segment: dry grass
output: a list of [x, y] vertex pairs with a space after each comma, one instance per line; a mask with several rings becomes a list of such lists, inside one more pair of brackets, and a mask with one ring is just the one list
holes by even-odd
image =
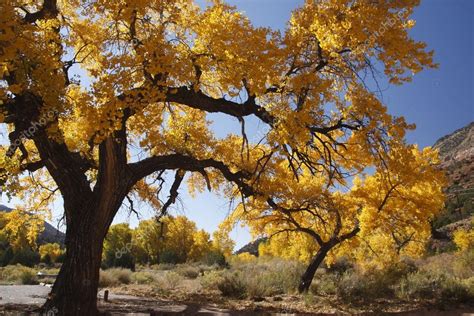
[[[45, 274], [52, 275], [57, 274], [60, 270], [57, 268], [48, 268], [38, 267], [32, 268], [26, 267], [18, 264], [16, 265], [11, 265], [4, 267], [0, 267], [0, 284], [19, 284], [30, 285], [39, 284], [40, 280], [42, 282], [46, 280], [37, 278], [37, 273], [41, 271]], [[54, 281], [53, 279], [46, 279], [50, 283]]]

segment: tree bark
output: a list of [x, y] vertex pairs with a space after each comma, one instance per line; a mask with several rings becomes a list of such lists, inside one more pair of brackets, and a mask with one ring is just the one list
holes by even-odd
[[303, 275], [302, 275], [298, 289], [299, 293], [306, 293], [309, 289], [312, 282], [315, 274], [318, 268], [325, 258], [331, 247], [327, 245], [323, 245], [318, 251], [311, 261]]
[[66, 236], [66, 258], [62, 266], [47, 300], [42, 309], [43, 314], [80, 316], [87, 315], [99, 315], [97, 304], [97, 299], [99, 276], [104, 238], [111, 223], [101, 223], [97, 221], [97, 214], [100, 213], [100, 209], [94, 208], [87, 211], [82, 218], [74, 220], [68, 220]]

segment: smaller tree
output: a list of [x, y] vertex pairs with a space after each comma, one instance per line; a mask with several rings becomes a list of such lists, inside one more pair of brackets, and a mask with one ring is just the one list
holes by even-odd
[[465, 228], [461, 228], [455, 231], [453, 235], [453, 240], [456, 245], [457, 249], [462, 252], [469, 251], [474, 251], [474, 217], [470, 226], [471, 227]]
[[[234, 222], [243, 221], [249, 225], [255, 235], [265, 235], [270, 237], [269, 244], [261, 247], [266, 252], [278, 256], [295, 258], [308, 263], [307, 269], [301, 278], [299, 291], [304, 292], [308, 290], [317, 269], [328, 256], [332, 259], [337, 255], [348, 254], [359, 261], [374, 261], [382, 259], [380, 263], [385, 264], [392, 262], [403, 255], [416, 256], [423, 253], [425, 244], [431, 235], [430, 222], [443, 206], [444, 198], [442, 191], [444, 180], [443, 174], [432, 167], [437, 161], [437, 154], [429, 149], [419, 151], [417, 146], [394, 142], [388, 145], [390, 150], [380, 150], [380, 163], [374, 165], [374, 170], [370, 172], [363, 169], [353, 175], [351, 182], [340, 179], [339, 185], [334, 183], [335, 179], [324, 175], [317, 177], [303, 167], [297, 178], [292, 177], [292, 170], [285, 165], [275, 166], [272, 175], [267, 178], [261, 178], [260, 188], [271, 188], [275, 197], [268, 198], [269, 195], [256, 194], [245, 204], [240, 204], [228, 220], [228, 227], [232, 227]], [[280, 182], [285, 179], [284, 185]]]
[[212, 245], [213, 249], [223, 254], [226, 259], [230, 258], [233, 252], [235, 246], [235, 242], [229, 237], [229, 233], [227, 232], [224, 224], [221, 224], [218, 229], [213, 234]]
[[188, 258], [192, 261], [203, 261], [208, 255], [212, 250], [212, 245], [209, 233], [201, 229], [195, 232], [193, 236], [193, 244], [190, 251]]
[[109, 231], [104, 242], [103, 258], [103, 262], [106, 267], [120, 267], [129, 268], [133, 270], [135, 265], [134, 260], [132, 253], [132, 231], [127, 223], [112, 225]]
[[41, 245], [38, 250], [42, 261], [46, 263], [48, 263], [46, 258], [49, 258], [49, 263], [53, 263], [57, 262], [57, 260], [64, 252], [65, 251], [61, 249], [61, 246], [57, 243], [50, 243], [42, 245]]

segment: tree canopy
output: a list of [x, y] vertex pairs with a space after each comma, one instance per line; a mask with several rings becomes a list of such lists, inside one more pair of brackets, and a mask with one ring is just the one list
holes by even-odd
[[[424, 181], [435, 178], [430, 164], [434, 161], [431, 152], [420, 152], [404, 140], [406, 131], [413, 128], [403, 118], [390, 115], [380, 97], [375, 78], [378, 71], [392, 84], [402, 84], [423, 69], [436, 66], [424, 43], [413, 40], [407, 32], [415, 23], [409, 18], [419, 0], [379, 0], [374, 3], [363, 0], [308, 0], [293, 12], [284, 32], [254, 26], [243, 13], [219, 0], [212, 1], [203, 9], [190, 0], [105, 1], [101, 0], [49, 0], [39, 1], [7, 0], [0, 3], [0, 122], [7, 126], [9, 145], [0, 148], [0, 183], [3, 191], [14, 196], [26, 191], [47, 206], [60, 194], [63, 199], [67, 228], [66, 259], [47, 305], [55, 306], [60, 313], [95, 314], [98, 274], [102, 242], [115, 215], [127, 196], [132, 207], [134, 199], [145, 200], [164, 214], [177, 197], [179, 187], [185, 179], [192, 189], [213, 189], [232, 199], [248, 203], [263, 213], [292, 214], [320, 203], [327, 214], [322, 218], [339, 237], [376, 228], [384, 233], [408, 220], [420, 217], [418, 207], [434, 206], [438, 201], [439, 188], [435, 185], [424, 192]], [[217, 137], [210, 125], [208, 113], [218, 113], [235, 118], [242, 128], [224, 137]], [[155, 192], [162, 190], [166, 171], [175, 171], [168, 200], [160, 201]], [[260, 122], [269, 128], [249, 140], [246, 122]], [[386, 195], [396, 195], [387, 207], [390, 211], [377, 212]], [[295, 221], [291, 225], [316, 225], [317, 216]], [[422, 199], [435, 193], [434, 205]], [[324, 243], [326, 236], [317, 226], [318, 236]], [[413, 175], [402, 173], [406, 165]], [[415, 202], [401, 202], [405, 196]], [[411, 234], [405, 229], [395, 234]]]

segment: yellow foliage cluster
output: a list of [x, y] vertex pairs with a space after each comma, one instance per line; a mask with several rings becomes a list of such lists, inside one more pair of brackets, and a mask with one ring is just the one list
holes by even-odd
[[459, 229], [454, 232], [453, 236], [453, 240], [457, 247], [459, 251], [465, 251], [472, 250], [474, 247], [474, 228], [469, 228], [471, 229]]
[[64, 251], [58, 243], [50, 243], [42, 245], [40, 245], [38, 250], [42, 260], [44, 260], [48, 255], [51, 261], [52, 262], [56, 262], [59, 256], [61, 256], [64, 252]]
[[9, 212], [0, 212], [0, 238], [6, 240], [10, 244], [14, 251], [25, 249], [36, 249], [37, 245], [36, 244], [37, 238], [44, 228], [44, 222], [40, 215], [34, 214], [30, 214], [22, 210], [17, 209]]

